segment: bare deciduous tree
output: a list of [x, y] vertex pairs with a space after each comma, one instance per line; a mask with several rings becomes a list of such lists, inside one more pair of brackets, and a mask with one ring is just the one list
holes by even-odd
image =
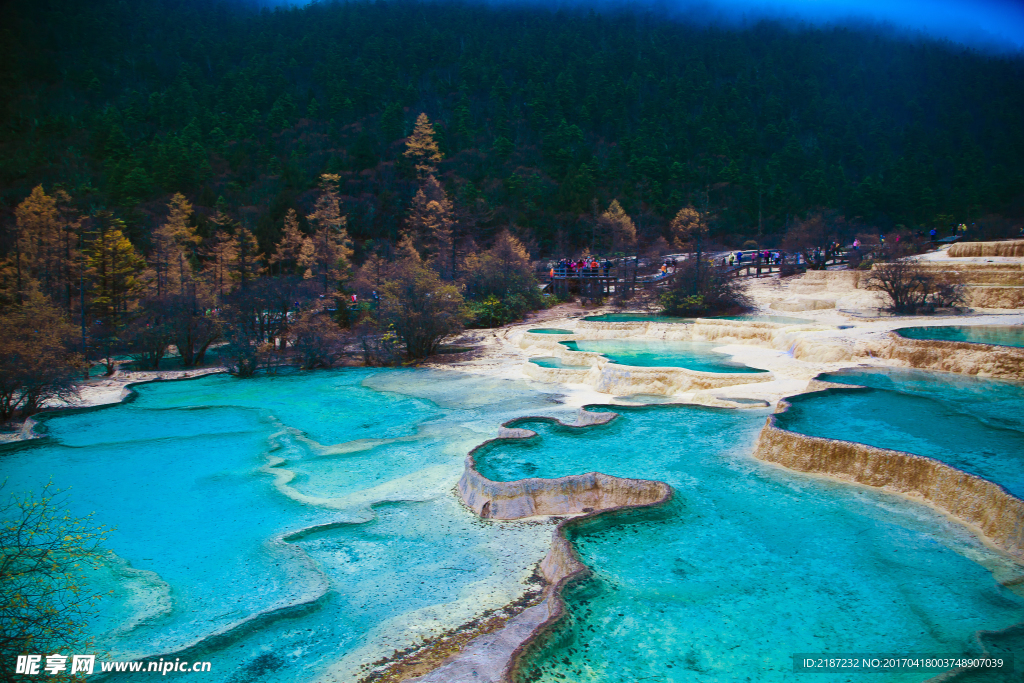
[[898, 314], [932, 313], [935, 308], [945, 308], [963, 306], [966, 302], [966, 292], [962, 276], [955, 272], [932, 273], [916, 261], [909, 259], [898, 259], [874, 265], [868, 277], [866, 287], [884, 293], [889, 299], [888, 311]]

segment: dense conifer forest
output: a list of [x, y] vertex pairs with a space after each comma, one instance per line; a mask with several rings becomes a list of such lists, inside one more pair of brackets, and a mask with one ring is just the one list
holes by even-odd
[[900, 39], [844, 28], [789, 29], [769, 22], [733, 29], [692, 26], [649, 13], [564, 11], [454, 3], [326, 2], [273, 11], [204, 0], [13, 1], [2, 8], [0, 180], [5, 218], [36, 184], [63, 187], [83, 210], [109, 209], [125, 221], [127, 236], [143, 250], [175, 191], [193, 201], [203, 236], [218, 205], [252, 229], [262, 252], [270, 253], [282, 234], [287, 210], [298, 207], [302, 227], [321, 173], [339, 174], [341, 203], [358, 254], [367, 240], [397, 240], [417, 187], [415, 172], [401, 154], [419, 112], [428, 114], [444, 157], [438, 176], [474, 238], [485, 243], [501, 228], [512, 226], [536, 253], [568, 252], [591, 243], [595, 213], [616, 198], [635, 220], [641, 243], [670, 236], [667, 224], [679, 209], [706, 193], [719, 238], [777, 234], [813, 208], [828, 208], [882, 229], [969, 223], [986, 214], [1021, 215], [1024, 207], [1024, 62], [947, 43]]
[[652, 11], [573, 9], [400, 0], [321, 2], [284, 10], [205, 0], [11, 0], [0, 9], [0, 329], [19, 331], [0, 336], [0, 420], [31, 413], [49, 400], [70, 395], [83, 369], [99, 361], [110, 375], [128, 353], [137, 367], [158, 368], [169, 354], [186, 369], [205, 363], [208, 351], [237, 375], [249, 376], [281, 366], [324, 367], [359, 352], [368, 364], [389, 364], [433, 355], [464, 326], [499, 326], [549, 302], [538, 290], [537, 265], [551, 257], [619, 257], [617, 300], [635, 294], [640, 255], [693, 252], [675, 275], [673, 289], [645, 303], [692, 316], [740, 307], [743, 299], [708, 255], [722, 245], [803, 250], [806, 263], [832, 253], [853, 236], [892, 232], [918, 238], [966, 223], [975, 237], [1015, 235], [1024, 213], [1024, 59], [867, 29], [795, 27], [765, 21], [732, 28], [674, 20]]

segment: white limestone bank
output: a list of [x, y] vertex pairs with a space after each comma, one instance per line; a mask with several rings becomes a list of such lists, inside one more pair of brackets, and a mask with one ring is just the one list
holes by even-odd
[[[1015, 497], [999, 485], [928, 457], [841, 440], [809, 436], [782, 429], [775, 425], [775, 415], [770, 415], [754, 449], [754, 457], [801, 472], [819, 474], [900, 494], [928, 504], [953, 517], [973, 529], [993, 546], [1019, 561], [1024, 561], [1024, 501]], [[787, 409], [789, 405], [781, 401], [780, 411]]]
[[535, 353], [545, 353], [559, 360], [564, 367], [545, 367], [527, 362], [522, 370], [529, 378], [552, 383], [588, 384], [601, 393], [622, 395], [639, 394], [671, 396], [685, 393], [753, 383], [770, 382], [775, 379], [771, 372], [749, 373], [707, 372], [678, 367], [637, 367], [614, 363], [598, 353], [571, 350], [558, 342], [577, 340], [630, 339], [713, 342], [723, 344], [751, 344], [784, 350], [794, 343], [798, 331], [829, 329], [814, 324], [790, 326], [764, 322], [699, 319], [691, 324], [648, 322], [611, 322], [581, 321], [577, 323], [574, 335], [550, 335], [525, 332], [519, 340], [520, 347]]
[[[683, 368], [661, 367], [642, 367], [618, 365], [601, 358], [596, 360], [594, 365], [585, 369], [543, 367], [531, 362], [524, 365], [523, 373], [536, 380], [552, 383], [569, 383], [588, 384], [603, 393], [620, 395], [639, 394], [672, 396], [680, 393], [705, 390], [752, 383], [773, 381], [774, 377], [770, 372], [756, 373], [721, 373], [696, 371]], [[581, 354], [566, 350], [566, 354]]]
[[1024, 240], [1009, 240], [997, 242], [963, 242], [952, 245], [947, 252], [951, 258], [976, 257], [1024, 257]]
[[799, 340], [792, 351], [795, 359], [810, 362], [849, 362], [853, 363], [879, 359], [897, 361], [900, 365], [921, 369], [947, 371], [960, 374], [1005, 379], [1024, 379], [1024, 348], [954, 341], [924, 340], [909, 339], [891, 332], [880, 339], [858, 339], [854, 341], [834, 339], [808, 338]]

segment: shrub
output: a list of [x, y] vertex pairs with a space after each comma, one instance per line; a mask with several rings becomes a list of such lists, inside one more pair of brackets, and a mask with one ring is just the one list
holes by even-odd
[[702, 262], [695, 259], [687, 259], [678, 267], [674, 288], [659, 297], [666, 315], [694, 316], [733, 312], [750, 308], [750, 302], [744, 292], [743, 285], [738, 278], [731, 278], [710, 262]]
[[889, 299], [888, 311], [899, 314], [933, 313], [936, 307], [951, 307], [963, 305], [965, 301], [965, 289], [962, 278], [958, 274], [950, 273], [937, 276], [924, 269], [916, 261], [904, 260], [895, 260], [875, 265], [866, 283], [867, 288], [883, 292]]

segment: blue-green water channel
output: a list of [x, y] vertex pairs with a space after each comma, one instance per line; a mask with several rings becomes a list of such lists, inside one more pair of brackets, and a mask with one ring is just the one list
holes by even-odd
[[732, 361], [728, 355], [713, 350], [717, 344], [709, 342], [675, 341], [629, 339], [623, 340], [612, 339], [608, 340], [596, 340], [559, 342], [571, 350], [599, 353], [615, 363], [639, 367], [679, 367], [698, 371], [728, 373], [759, 373], [763, 370]]
[[[592, 471], [665, 481], [674, 487], [675, 499], [663, 508], [595, 519], [569, 533], [592, 575], [566, 590], [568, 616], [524, 663], [520, 681], [630, 683], [637, 681], [693, 682], [806, 681], [808, 675], [793, 673], [793, 653], [896, 652], [968, 652], [977, 629], [1002, 629], [1024, 620], [1024, 598], [993, 580], [993, 570], [1004, 578], [1021, 575], [1020, 568], [988, 550], [957, 524], [927, 508], [867, 489], [801, 476], [754, 460], [749, 454], [767, 410], [734, 411], [672, 406], [633, 408], [613, 407], [621, 416], [606, 425], [576, 430], [538, 421], [516, 423], [539, 432], [535, 439], [494, 443], [477, 454], [478, 467], [484, 475], [497, 480], [555, 476]], [[821, 681], [920, 681], [928, 676], [859, 674], [848, 677], [831, 674]]]
[[360, 666], [522, 596], [534, 565], [549, 548], [550, 528], [547, 524], [497, 524], [479, 520], [450, 494], [467, 451], [493, 434], [498, 424], [523, 413], [566, 414], [551, 394], [537, 392], [524, 383], [432, 371], [394, 370], [346, 370], [244, 380], [223, 376], [139, 386], [137, 401], [99, 410], [58, 415], [44, 422], [50, 439], [0, 452], [0, 478], [7, 478], [5, 493], [38, 490], [49, 479], [69, 493], [73, 513], [95, 512], [95, 522], [115, 527], [106, 546], [118, 556], [93, 571], [96, 589], [115, 589], [92, 625], [98, 649], [124, 658], [177, 653], [213, 663], [206, 681], [355, 681]]
[[538, 334], [548, 334], [561, 335], [574, 334], [573, 330], [564, 329], [560, 328], [538, 328], [528, 330], [528, 332]]
[[955, 341], [1018, 347], [1024, 347], [1024, 325], [1007, 325], [1005, 326], [956, 326], [910, 327], [897, 329], [896, 332], [903, 337], [919, 340], [932, 340]]
[[846, 440], [931, 457], [1000, 484], [1016, 496], [1024, 498], [1024, 384], [913, 370], [850, 370], [821, 376], [823, 380], [869, 387], [865, 389], [836, 389], [798, 396], [790, 399], [791, 407], [777, 418], [778, 427], [808, 435]]

